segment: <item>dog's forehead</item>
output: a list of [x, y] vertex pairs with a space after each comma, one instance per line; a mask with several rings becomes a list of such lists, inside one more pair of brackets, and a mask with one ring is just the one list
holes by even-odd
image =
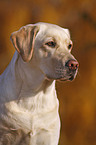
[[70, 35], [69, 30], [61, 27], [57, 25], [46, 23], [38, 23], [39, 27], [40, 25], [40, 32], [42, 37], [42, 35], [45, 36], [43, 35], [53, 37], [58, 37], [64, 39], [70, 39]]

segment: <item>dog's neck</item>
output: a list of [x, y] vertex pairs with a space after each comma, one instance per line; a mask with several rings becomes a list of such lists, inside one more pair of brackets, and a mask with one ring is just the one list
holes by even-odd
[[[33, 58], [32, 61], [28, 62], [24, 62], [20, 56], [18, 60], [17, 68], [19, 75], [20, 78], [22, 83], [21, 93], [20, 93], [22, 97], [30, 96], [33, 96], [42, 91], [44, 92], [42, 93], [45, 93], [49, 91], [49, 92], [51, 91], [53, 87], [52, 87], [53, 85], [55, 90], [55, 80], [48, 80], [44, 74], [41, 70], [37, 65], [33, 65], [37, 62], [34, 62]], [[24, 94], [23, 92], [24, 90]], [[27, 96], [26, 94], [27, 92]], [[25, 96], [24, 95], [25, 93]]]
[[[20, 59], [20, 62], [18, 64], [19, 66], [18, 67], [20, 71], [19, 70], [21, 80], [23, 80], [22, 83], [22, 88], [19, 95], [18, 100], [19, 98], [20, 106], [22, 103], [24, 107], [24, 109], [26, 105], [26, 109], [31, 110], [29, 109], [33, 107], [32, 106], [36, 105], [36, 109], [41, 110], [39, 107], [46, 108], [50, 108], [55, 105], [56, 105], [57, 99], [55, 88], [55, 81], [46, 79], [46, 77], [39, 68], [34, 65], [34, 61], [32, 59], [32, 63], [28, 62], [30, 63], [24, 63], [26, 62], [22, 61], [22, 58], [18, 58]], [[36, 104], [34, 103], [35, 101], [36, 103]], [[40, 105], [42, 106], [39, 106]]]
[[[47, 80], [42, 72], [37, 68], [33, 65], [34, 66], [29, 67], [30, 63], [29, 64], [22, 61], [20, 60], [22, 59], [15, 51], [15, 53], [11, 62], [9, 66], [8, 73], [7, 71], [3, 72], [5, 73], [4, 75], [5, 79], [3, 84], [6, 84], [6, 80], [8, 85], [10, 86], [4, 86], [10, 90], [5, 90], [5, 95], [9, 98], [4, 97], [7, 103], [8, 102], [18, 102], [17, 104], [29, 110], [32, 109], [32, 106], [36, 108], [40, 109], [40, 107], [45, 108], [54, 108], [55, 105], [56, 107], [57, 102], [57, 98], [55, 88], [55, 81], [51, 81]], [[7, 77], [8, 75], [10, 78], [9, 80]], [[31, 73], [28, 72], [32, 71], [31, 72]], [[33, 106], [36, 105], [38, 106]], [[39, 70], [36, 70], [37, 69]], [[40, 105], [42, 106], [39, 106]]]

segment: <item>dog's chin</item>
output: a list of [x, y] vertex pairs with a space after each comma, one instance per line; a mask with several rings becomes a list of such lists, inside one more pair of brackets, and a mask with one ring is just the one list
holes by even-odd
[[76, 78], [77, 72], [76, 73], [72, 73], [64, 77], [60, 78], [59, 77], [59, 81], [72, 81]]
[[64, 81], [73, 81], [75, 79], [74, 76], [73, 76], [66, 78], [60, 78], [55, 80], [60, 82], [61, 80], [61, 82]]
[[59, 78], [55, 79], [58, 81], [73, 81], [75, 79], [76, 75], [77, 74], [71, 74], [71, 75]]
[[46, 75], [46, 79], [50, 81], [56, 80], [57, 81], [73, 81], [75, 78], [77, 74], [77, 72], [75, 73], [73, 73], [65, 75], [57, 75], [59, 76], [52, 75], [54, 76], [50, 75]]
[[58, 77], [56, 78], [47, 76], [46, 79], [49, 81], [55, 80], [60, 82], [65, 81], [72, 81], [76, 78], [75, 77], [73, 74], [72, 76], [62, 77]]

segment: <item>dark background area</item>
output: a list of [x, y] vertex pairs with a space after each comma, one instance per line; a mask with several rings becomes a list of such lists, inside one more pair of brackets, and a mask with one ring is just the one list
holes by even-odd
[[62, 125], [61, 130], [60, 142], [59, 145], [96, 145], [96, 0], [0, 0], [0, 73], [2, 73], [10, 61], [13, 55], [15, 50], [12, 45], [10, 40], [10, 36], [12, 32], [18, 30], [22, 26], [31, 23], [35, 23], [40, 21], [43, 22], [53, 23], [69, 29], [71, 33], [71, 37], [73, 41], [74, 45], [72, 52], [72, 54], [76, 57], [79, 62], [80, 66], [79, 68], [79, 72], [75, 81], [71, 82], [62, 82], [64, 83], [57, 82], [56, 86], [57, 88], [58, 96], [60, 103], [60, 113]]

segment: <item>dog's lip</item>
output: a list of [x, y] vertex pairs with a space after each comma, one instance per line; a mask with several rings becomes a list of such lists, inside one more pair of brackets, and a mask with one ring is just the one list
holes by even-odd
[[66, 78], [62, 77], [55, 79], [58, 81], [73, 81], [75, 77], [73, 76], [75, 75], [71, 75]]
[[74, 79], [74, 76], [72, 76], [68, 79], [71, 81], [75, 80]]
[[55, 79], [58, 81], [67, 81], [71, 78], [67, 77], [69, 78], [60, 77], [60, 78]]
[[62, 76], [61, 76], [57, 78], [51, 78], [48, 76], [45, 77], [47, 78], [45, 79], [50, 80], [63, 81], [70, 81], [74, 80], [75, 76], [76, 75], [71, 74], [70, 75], [66, 77]]

